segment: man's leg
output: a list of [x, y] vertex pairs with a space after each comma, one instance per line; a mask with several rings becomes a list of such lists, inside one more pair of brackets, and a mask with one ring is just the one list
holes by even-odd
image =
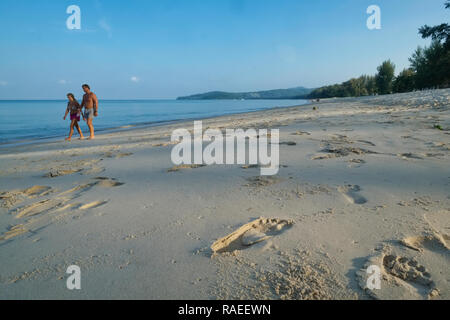
[[90, 135], [89, 139], [94, 139], [95, 135], [94, 134], [93, 119], [92, 118], [88, 118], [90, 119], [87, 119], [87, 123], [90, 131]]

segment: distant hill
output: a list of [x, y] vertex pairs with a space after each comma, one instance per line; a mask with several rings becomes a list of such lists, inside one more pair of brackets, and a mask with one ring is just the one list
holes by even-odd
[[314, 90], [302, 87], [295, 87], [297, 88], [284, 89], [280, 89], [264, 91], [252, 92], [232, 93], [228, 92], [216, 91], [206, 93], [191, 95], [190, 96], [178, 97], [177, 100], [239, 100], [246, 99], [244, 100], [259, 99], [300, 99], [305, 97], [311, 93]]

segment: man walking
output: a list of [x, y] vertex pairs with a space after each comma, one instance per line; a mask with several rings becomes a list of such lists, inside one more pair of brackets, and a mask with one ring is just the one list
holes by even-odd
[[85, 108], [83, 115], [83, 119], [86, 121], [90, 131], [90, 137], [87, 139], [91, 140], [95, 138], [93, 123], [93, 118], [98, 116], [98, 101], [97, 97], [94, 93], [90, 91], [90, 86], [87, 84], [83, 84], [82, 88], [85, 93], [82, 101], [81, 108]]

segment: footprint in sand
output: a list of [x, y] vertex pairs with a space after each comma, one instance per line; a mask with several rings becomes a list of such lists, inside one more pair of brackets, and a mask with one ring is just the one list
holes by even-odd
[[355, 147], [342, 147], [328, 146], [326, 147], [320, 151], [320, 153], [312, 157], [311, 160], [320, 160], [338, 158], [342, 157], [346, 157], [350, 155], [359, 155], [359, 156], [367, 154], [373, 154], [377, 153], [369, 150], [368, 150]]
[[82, 184], [70, 189], [60, 193], [59, 195], [65, 195], [75, 193], [75, 194], [73, 197], [73, 199], [78, 197], [83, 193], [91, 189], [97, 183], [90, 183], [86, 184]]
[[362, 159], [351, 159], [347, 161], [349, 169], [350, 168], [358, 168], [362, 166], [362, 165], [366, 163], [366, 161]]
[[10, 229], [1, 236], [0, 235], [0, 240], [8, 240], [17, 236], [27, 233], [29, 231], [22, 225], [17, 225], [10, 228]]
[[100, 180], [99, 181], [95, 183], [95, 185], [106, 188], [115, 187], [120, 186], [125, 184], [120, 182], [119, 182], [114, 179], [109, 178], [105, 177], [97, 177], [96, 180]]
[[324, 160], [329, 159], [336, 158], [338, 157], [334, 154], [319, 154], [314, 156], [310, 159], [313, 160]]
[[[410, 259], [392, 254], [383, 256], [383, 265], [385, 272], [396, 278], [397, 282], [398, 283], [409, 291], [411, 289], [416, 292], [423, 296], [432, 297], [435, 293], [435, 286], [427, 269], [418, 263], [414, 258]], [[397, 279], [403, 280], [406, 284], [401, 282]], [[413, 287], [413, 288], [408, 287], [407, 284]]]
[[282, 142], [278, 144], [280, 145], [295, 146], [297, 145], [297, 143], [292, 141], [287, 141], [289, 142]]
[[99, 207], [107, 203], [107, 201], [96, 201], [80, 206], [79, 209], [81, 210], [85, 210]]
[[176, 172], [185, 169], [194, 169], [206, 166], [202, 164], [192, 164], [188, 165], [184, 164], [182, 165], [178, 165], [174, 166], [166, 171], [169, 172]]
[[153, 144], [152, 143], [152, 147], [165, 147], [178, 144], [181, 142], [179, 140], [175, 140], [175, 141], [164, 142]]
[[291, 134], [294, 135], [309, 135], [307, 136], [311, 135], [311, 133], [303, 131], [299, 131], [301, 130], [297, 131], [294, 133]]
[[376, 145], [370, 141], [366, 140], [357, 140], [357, 142], [358, 142], [369, 145], [375, 147]]
[[104, 167], [97, 166], [93, 166], [92, 168], [86, 169], [81, 172], [84, 175], [91, 175], [98, 174], [106, 170], [105, 169]]
[[75, 198], [78, 197], [83, 193], [89, 190], [95, 186], [98, 186], [106, 188], [116, 187], [119, 186], [124, 185], [124, 183], [119, 182], [112, 178], [104, 177], [97, 177], [93, 179], [98, 180], [98, 181], [85, 184], [82, 184], [71, 189], [65, 191], [59, 194], [60, 195], [65, 195], [75, 193], [77, 194], [73, 197]]
[[259, 243], [281, 233], [294, 224], [293, 220], [284, 220], [276, 218], [264, 218], [262, 217], [244, 225], [232, 233], [214, 242], [211, 248], [214, 253], [232, 252], [236, 250], [241, 250], [249, 247], [257, 243]]
[[28, 196], [28, 197], [33, 198], [46, 195], [51, 192], [52, 192], [52, 188], [48, 186], [34, 186], [27, 189], [23, 190], [23, 193]]
[[99, 154], [100, 160], [103, 160], [103, 158], [120, 158], [130, 156], [134, 154], [132, 153], [121, 152], [118, 148], [118, 146], [114, 146], [109, 149], [110, 150], [105, 150], [105, 152]]
[[393, 254], [383, 256], [383, 266], [388, 273], [394, 276], [403, 280], [418, 283], [424, 285], [429, 286], [433, 283], [430, 276], [425, 267], [419, 264], [414, 258], [410, 259], [405, 257], [398, 256]]
[[246, 179], [249, 183], [244, 186], [257, 188], [258, 187], [264, 187], [276, 184], [282, 182], [283, 180], [282, 178], [275, 176], [258, 176], [254, 177], [251, 177]]
[[62, 198], [57, 198], [53, 199], [47, 199], [40, 201], [36, 202], [18, 209], [13, 212], [15, 219], [25, 218], [42, 214], [49, 211], [59, 207], [64, 204], [68, 201], [68, 199]]
[[422, 158], [421, 156], [410, 153], [400, 153], [402, 154], [397, 154], [397, 156], [401, 158], [406, 160], [407, 159], [412, 159], [423, 160], [423, 156]]
[[44, 186], [35, 186], [22, 190], [14, 190], [2, 192], [0, 194], [1, 206], [6, 208], [10, 208], [23, 201], [27, 198], [35, 198], [47, 195], [53, 191], [52, 187]]
[[[95, 182], [80, 185], [60, 193], [56, 197], [44, 199], [15, 209], [11, 212], [15, 219], [25, 219], [26, 221], [19, 225], [11, 228], [5, 232], [0, 236], [0, 240], [7, 240], [49, 224], [63, 218], [73, 210], [86, 210], [102, 206], [108, 201], [96, 201], [82, 205], [78, 203], [68, 203], [79, 197], [85, 192], [96, 186], [106, 188], [110, 188], [120, 186], [124, 184], [108, 177], [97, 177]], [[42, 187], [36, 186], [23, 191], [24, 194], [28, 194], [32, 197], [37, 195], [41, 195], [53, 191], [50, 187]]]
[[353, 204], [363, 204], [367, 202], [367, 199], [359, 194], [361, 190], [360, 186], [356, 185], [345, 185], [347, 186], [342, 186], [338, 187], [338, 191], [342, 194], [347, 201]]
[[350, 155], [357, 155], [374, 154], [378, 153], [373, 151], [356, 147], [336, 146], [329, 144], [319, 152], [322, 152], [316, 156], [313, 157], [312, 160], [319, 160], [333, 158], [346, 157]]
[[6, 240], [10, 240], [21, 235], [31, 232], [33, 233], [64, 218], [77, 210], [87, 210], [93, 208], [99, 207], [107, 203], [107, 201], [95, 201], [84, 205], [64, 202], [68, 200], [58, 199], [48, 199], [28, 206], [19, 210], [15, 216], [16, 219], [27, 219], [22, 223], [10, 228], [0, 236], [0, 241]]
[[64, 198], [57, 198], [53, 199], [47, 199], [33, 203], [23, 207], [18, 208], [14, 211], [12, 213], [15, 219], [21, 219], [25, 220], [20, 224], [13, 226], [10, 228], [0, 236], [0, 240], [8, 240], [29, 232], [33, 232], [47, 225], [59, 217], [56, 214], [69, 206], [65, 203], [70, 199]]
[[119, 158], [128, 157], [134, 154], [132, 153], [119, 153], [114, 157]]
[[44, 175], [44, 177], [51, 178], [53, 178], [68, 175], [81, 172], [82, 170], [83, 169], [79, 169], [71, 170], [72, 169], [66, 170], [61, 170], [57, 169], [59, 170], [53, 170], [48, 173]]
[[[372, 298], [385, 300], [398, 299], [432, 299], [440, 294], [426, 267], [418, 263], [416, 259], [395, 254], [390, 252], [391, 247], [383, 248], [381, 253], [370, 258], [363, 268], [358, 271], [357, 274], [360, 286]], [[381, 273], [381, 278], [380, 289], [372, 289], [367, 288], [368, 275], [366, 271], [368, 267], [374, 265], [380, 267]]]
[[259, 168], [259, 165], [257, 164], [250, 164], [248, 165], [244, 165], [240, 167], [243, 169], [248, 169]]
[[16, 191], [5, 191], [0, 193], [1, 206], [6, 208], [10, 208], [17, 204], [17, 203], [21, 201], [21, 200], [19, 197], [21, 193]]
[[444, 254], [450, 254], [450, 249], [447, 243], [450, 239], [450, 236], [443, 234], [433, 233], [435, 234], [429, 234], [421, 236], [415, 236], [407, 237], [400, 241], [401, 244], [409, 248], [422, 253], [425, 249], [439, 253]]

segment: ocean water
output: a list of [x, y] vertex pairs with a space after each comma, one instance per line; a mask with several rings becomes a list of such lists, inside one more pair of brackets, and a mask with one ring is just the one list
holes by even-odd
[[[94, 126], [97, 132], [134, 127], [156, 125], [178, 120], [195, 119], [201, 119], [215, 116], [248, 112], [273, 108], [306, 104], [307, 100], [206, 100], [196, 101], [174, 100], [104, 100], [99, 102], [99, 116], [94, 119]], [[69, 131], [70, 116], [64, 122], [63, 118], [68, 101], [43, 100], [13, 101], [0, 100], [0, 146], [7, 146], [13, 143], [30, 143], [44, 139], [55, 139], [67, 135]], [[84, 134], [88, 134], [88, 129], [86, 124], [82, 119], [80, 124]]]

